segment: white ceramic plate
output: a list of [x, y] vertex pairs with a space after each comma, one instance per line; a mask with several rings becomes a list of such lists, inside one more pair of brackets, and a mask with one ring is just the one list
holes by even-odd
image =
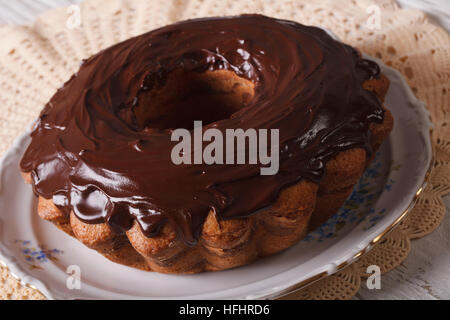
[[[49, 298], [150, 299], [184, 299], [273, 298], [306, 284], [321, 276], [331, 274], [359, 257], [403, 218], [423, 185], [432, 162], [432, 149], [429, 135], [431, 123], [423, 104], [415, 98], [401, 75], [396, 71], [383, 65], [379, 60], [374, 59], [382, 66], [382, 71], [391, 79], [391, 86], [386, 99], [386, 104], [393, 114], [395, 122], [393, 131], [378, 153], [374, 161], [355, 187], [354, 191], [339, 212], [305, 239], [285, 252], [259, 261], [250, 265], [225, 271], [192, 275], [169, 275], [140, 271], [113, 263], [56, 228], [51, 223], [41, 220], [36, 213], [36, 200], [29, 185], [23, 182], [18, 167], [22, 155], [30, 140], [28, 131], [19, 137], [4, 157], [0, 165], [0, 257], [14, 274], [24, 282], [36, 288]], [[81, 272], [81, 289], [71, 289], [66, 286], [69, 276], [66, 270], [72, 265], [78, 266]]]

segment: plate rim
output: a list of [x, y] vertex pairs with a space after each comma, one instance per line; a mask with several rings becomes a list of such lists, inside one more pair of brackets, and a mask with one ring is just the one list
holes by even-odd
[[[431, 147], [430, 162], [428, 167], [425, 172], [424, 177], [409, 204], [395, 220], [382, 231], [370, 240], [366, 246], [337, 266], [332, 270], [323, 271], [308, 278], [278, 291], [261, 295], [256, 295], [255, 299], [279, 299], [300, 290], [313, 283], [332, 275], [344, 269], [344, 268], [357, 261], [367, 253], [388, 234], [398, 226], [410, 212], [416, 203], [418, 198], [425, 188], [429, 180], [431, 172], [435, 162], [435, 147], [432, 142], [433, 126], [433, 122], [425, 103], [417, 98], [413, 93], [402, 74], [397, 70], [386, 65], [379, 59], [363, 54], [364, 58], [372, 60], [378, 63], [382, 69], [386, 69], [393, 73], [401, 80], [404, 91], [407, 95], [409, 100], [416, 105], [420, 105], [422, 111], [427, 114], [427, 124], [429, 127], [428, 135], [426, 135], [427, 141]], [[0, 246], [0, 266], [4, 267], [12, 277], [19, 281], [22, 286], [35, 290], [48, 299], [56, 299], [49, 288], [38, 278], [27, 273], [16, 261], [16, 257], [8, 257]], [[15, 150], [19, 150], [21, 146], [20, 142], [31, 133], [35, 120], [33, 120], [28, 126], [23, 133], [16, 138], [0, 159], [0, 174], [3, 172], [8, 155]], [[1, 192], [1, 183], [0, 185], [0, 194]]]

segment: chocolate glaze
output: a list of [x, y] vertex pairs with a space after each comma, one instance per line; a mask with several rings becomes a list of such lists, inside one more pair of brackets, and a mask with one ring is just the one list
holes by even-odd
[[[362, 146], [370, 153], [370, 122], [383, 122], [384, 111], [376, 95], [362, 88], [363, 82], [379, 75], [378, 64], [361, 58], [355, 49], [333, 39], [321, 29], [257, 15], [245, 15], [233, 17], [198, 19], [173, 24], [125, 41], [102, 51], [83, 62], [79, 70], [51, 99], [42, 111], [31, 135], [32, 141], [21, 161], [22, 171], [31, 173], [35, 193], [52, 201], [66, 213], [72, 211], [83, 221], [90, 223], [108, 222], [117, 233], [128, 230], [136, 218], [147, 237], [154, 236], [162, 224], [169, 219], [174, 223], [186, 244], [194, 245], [199, 236], [202, 224], [211, 209], [221, 219], [245, 217], [274, 203], [281, 189], [305, 178], [319, 183], [324, 171], [325, 162], [343, 150]], [[280, 130], [280, 171], [274, 176], [260, 176], [260, 165], [173, 165], [170, 158], [171, 150], [175, 143], [170, 141], [171, 129], [139, 128], [133, 111], [139, 100], [139, 95], [177, 68], [195, 72], [226, 69], [255, 83], [255, 93], [248, 105], [226, 118], [206, 125], [223, 131], [227, 128], [275, 128]]]

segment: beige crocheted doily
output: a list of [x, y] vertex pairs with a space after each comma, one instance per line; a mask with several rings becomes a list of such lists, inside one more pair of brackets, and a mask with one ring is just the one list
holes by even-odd
[[[76, 8], [63, 8], [47, 12], [30, 26], [5, 26], [0, 28], [0, 155], [4, 152], [12, 142], [38, 114], [42, 107], [60, 85], [78, 68], [80, 60], [114, 43], [175, 21], [195, 17], [229, 15], [255, 12], [328, 28], [338, 35], [342, 40], [357, 47], [367, 54], [377, 57], [402, 72], [418, 98], [425, 102], [431, 113], [435, 128], [433, 134], [436, 162], [428, 184], [414, 208], [403, 222], [371, 251], [359, 260], [338, 273], [320, 280], [288, 297], [292, 299], [348, 299], [355, 295], [365, 274], [366, 266], [374, 264], [379, 265], [384, 273], [396, 268], [409, 254], [412, 239], [421, 237], [433, 231], [440, 223], [445, 213], [445, 207], [441, 197], [450, 191], [450, 37], [446, 31], [428, 22], [424, 13], [413, 9], [400, 9], [393, 0], [379, 0], [375, 2], [367, 0], [315, 0], [163, 0], [89, 0], [81, 5], [79, 15]], [[13, 299], [44, 299], [39, 292], [23, 285], [9, 274], [6, 268], [0, 266], [0, 298]]]

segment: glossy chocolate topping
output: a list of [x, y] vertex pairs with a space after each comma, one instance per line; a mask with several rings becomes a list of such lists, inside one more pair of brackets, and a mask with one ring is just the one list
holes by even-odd
[[[363, 82], [379, 75], [379, 67], [373, 62], [362, 59], [356, 50], [333, 39], [321, 29], [257, 15], [245, 15], [233, 17], [200, 19], [181, 22], [135, 37], [104, 50], [83, 62], [79, 70], [51, 99], [42, 111], [31, 135], [32, 141], [21, 161], [22, 171], [31, 173], [35, 193], [53, 201], [65, 213], [72, 211], [86, 223], [108, 222], [116, 232], [125, 232], [136, 218], [145, 234], [150, 237], [158, 233], [159, 227], [169, 219], [173, 222], [186, 244], [195, 244], [210, 209], [221, 219], [245, 217], [274, 203], [281, 189], [306, 178], [318, 183], [323, 175], [325, 162], [341, 151], [357, 147], [365, 148], [370, 154], [370, 122], [383, 122], [384, 111], [376, 95], [362, 88]], [[177, 68], [191, 73], [227, 69], [255, 84], [254, 95], [248, 104], [228, 117], [205, 125], [204, 129], [214, 127], [224, 132], [227, 128], [280, 129], [280, 170], [273, 176], [260, 176], [260, 165], [240, 164], [233, 165], [173, 164], [170, 157], [172, 147], [178, 142], [171, 142], [171, 129], [140, 128], [134, 111], [142, 94]], [[212, 105], [209, 112], [215, 112]]]

